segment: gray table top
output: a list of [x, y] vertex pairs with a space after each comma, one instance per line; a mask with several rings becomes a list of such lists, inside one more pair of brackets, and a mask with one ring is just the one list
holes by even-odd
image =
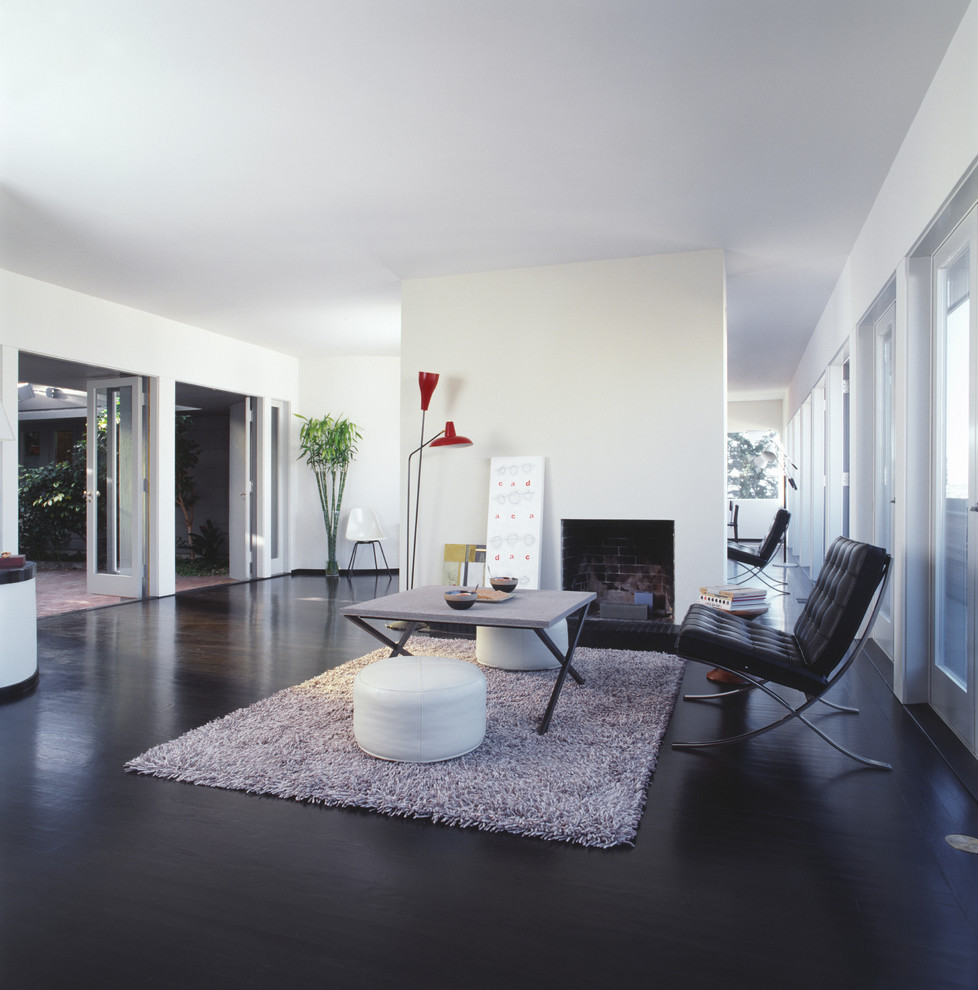
[[428, 622], [449, 622], [455, 624], [547, 629], [597, 598], [594, 593], [562, 591], [517, 589], [510, 598], [499, 602], [478, 602], [467, 610], [457, 610], [449, 607], [443, 597], [448, 586], [426, 586], [347, 606], [341, 609], [341, 614], [366, 618]]

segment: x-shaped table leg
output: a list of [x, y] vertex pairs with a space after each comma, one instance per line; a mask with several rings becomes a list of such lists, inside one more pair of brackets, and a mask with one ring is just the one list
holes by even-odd
[[346, 615], [351, 621], [387, 646], [391, 648], [390, 657], [401, 655], [411, 656], [410, 652], [405, 648], [405, 644], [421, 623], [417, 621], [406, 621], [405, 629], [399, 640], [396, 642], [360, 617], [355, 615]]
[[569, 640], [567, 652], [563, 654], [544, 629], [533, 629], [541, 641], [560, 663], [560, 670], [546, 710], [538, 730], [539, 735], [545, 734], [548, 730], [566, 676], [569, 672], [574, 679], [580, 686], [585, 683], [584, 679], [572, 665], [571, 661], [579, 640], [589, 606], [587, 602], [580, 611], [580, 616], [573, 637]]

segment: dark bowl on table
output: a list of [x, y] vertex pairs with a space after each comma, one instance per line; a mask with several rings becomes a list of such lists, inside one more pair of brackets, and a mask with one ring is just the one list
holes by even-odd
[[458, 589], [453, 589], [444, 593], [444, 597], [447, 604], [450, 608], [461, 610], [471, 607], [477, 600], [477, 592]]
[[503, 577], [495, 577], [490, 579], [491, 587], [495, 590], [509, 593], [514, 591], [519, 583], [517, 577]]

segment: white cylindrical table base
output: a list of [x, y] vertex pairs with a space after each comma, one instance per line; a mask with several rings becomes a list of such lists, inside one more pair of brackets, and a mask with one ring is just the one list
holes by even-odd
[[[479, 662], [485, 666], [509, 670], [544, 670], [558, 667], [559, 663], [532, 629], [480, 626], [476, 633], [476, 655]], [[566, 620], [562, 620], [546, 631], [562, 654], [566, 655], [568, 644], [568, 633]]]

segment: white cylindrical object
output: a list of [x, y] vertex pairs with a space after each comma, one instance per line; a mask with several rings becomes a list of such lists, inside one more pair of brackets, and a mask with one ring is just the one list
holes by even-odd
[[[3, 643], [0, 649], [0, 691], [13, 690], [27, 685], [35, 679], [38, 673], [37, 654], [36, 593], [34, 575], [35, 565], [29, 561], [23, 568], [12, 569], [8, 572], [0, 571], [0, 627], [3, 631]], [[28, 570], [30, 575], [27, 579], [23, 579]]]
[[356, 742], [363, 751], [378, 758], [402, 762], [435, 762], [458, 757], [477, 748], [484, 739], [486, 727], [486, 682], [484, 673], [471, 663], [456, 658], [419, 656], [398, 656], [384, 659], [368, 665], [355, 676], [353, 687], [353, 726]]
[[[560, 664], [532, 629], [521, 629], [487, 626], [478, 626], [476, 634], [476, 655], [479, 662], [486, 666], [508, 670], [540, 670], [556, 668]], [[566, 655], [568, 644], [567, 624], [565, 620], [556, 624], [546, 632], [561, 652]]]

